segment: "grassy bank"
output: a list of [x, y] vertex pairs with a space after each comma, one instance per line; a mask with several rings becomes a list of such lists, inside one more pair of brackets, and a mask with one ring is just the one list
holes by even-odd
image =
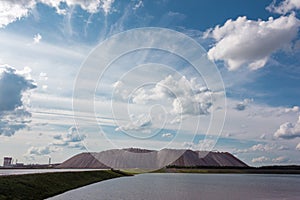
[[262, 167], [258, 168], [252, 167], [235, 167], [237, 168], [231, 167], [233, 168], [227, 167], [216, 167], [218, 168], [208, 167], [204, 168], [198, 167], [171, 167], [163, 168], [159, 170], [155, 171], [155, 173], [220, 173], [241, 174], [300, 174], [300, 168], [299, 166], [295, 167], [285, 166], [273, 166], [269, 167]]
[[125, 176], [126, 174], [122, 173], [122, 174], [117, 171], [106, 170], [104, 171], [96, 171], [74, 172], [60, 172], [52, 173], [34, 174], [18, 175], [4, 176], [0, 176], [0, 200], [5, 199], [13, 199], [17, 200], [22, 199], [34, 199], [36, 200], [43, 199], [57, 195], [69, 190], [84, 186], [93, 183], [109, 179]]

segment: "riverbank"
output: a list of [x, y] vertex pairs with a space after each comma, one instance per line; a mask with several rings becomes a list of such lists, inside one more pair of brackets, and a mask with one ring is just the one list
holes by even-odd
[[156, 171], [154, 172], [157, 173], [211, 173], [238, 174], [300, 174], [300, 166], [271, 166], [257, 167], [259, 168], [253, 167], [187, 167], [173, 166], [169, 166]]
[[102, 170], [100, 171], [95, 171], [73, 172], [56, 172], [52, 173], [32, 174], [18, 175], [4, 176], [0, 176], [0, 200], [5, 199], [32, 199], [36, 200], [48, 198], [65, 192], [70, 190], [94, 183], [101, 181], [124, 176], [131, 175], [115, 170]]

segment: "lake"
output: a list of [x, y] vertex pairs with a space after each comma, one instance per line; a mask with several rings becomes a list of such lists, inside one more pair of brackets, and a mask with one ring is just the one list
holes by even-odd
[[275, 200], [299, 200], [300, 196], [300, 175], [278, 175], [238, 174], [167, 174], [143, 174], [130, 177], [125, 177], [104, 181], [73, 190], [57, 196], [48, 199], [53, 200], [63, 200], [80, 199], [85, 200], [89, 199], [112, 200], [203, 200], [242, 200], [264, 199]]

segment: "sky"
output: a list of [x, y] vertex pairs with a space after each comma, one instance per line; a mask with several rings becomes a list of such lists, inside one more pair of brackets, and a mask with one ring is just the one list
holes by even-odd
[[47, 163], [50, 156], [53, 163], [59, 163], [80, 152], [133, 147], [151, 149], [175, 148], [179, 149], [188, 148], [196, 150], [228, 151], [250, 165], [300, 164], [300, 59], [300, 0], [229, 0], [225, 1], [213, 0], [64, 0], [23, 0], [17, 1], [1, 0], [0, 8], [0, 163], [5, 155], [13, 157], [15, 162], [32, 163]]

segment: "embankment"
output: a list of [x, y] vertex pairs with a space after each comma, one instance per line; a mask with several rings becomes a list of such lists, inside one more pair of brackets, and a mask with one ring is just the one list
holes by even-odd
[[32, 199], [36, 200], [43, 199], [57, 195], [67, 191], [73, 189], [97, 182], [109, 179], [121, 177], [127, 175], [117, 171], [105, 170], [100, 171], [96, 171], [74, 172], [57, 172], [53, 173], [33, 174], [20, 175], [0, 176], [0, 200], [5, 199], [13, 199], [17, 200], [22, 199]]

